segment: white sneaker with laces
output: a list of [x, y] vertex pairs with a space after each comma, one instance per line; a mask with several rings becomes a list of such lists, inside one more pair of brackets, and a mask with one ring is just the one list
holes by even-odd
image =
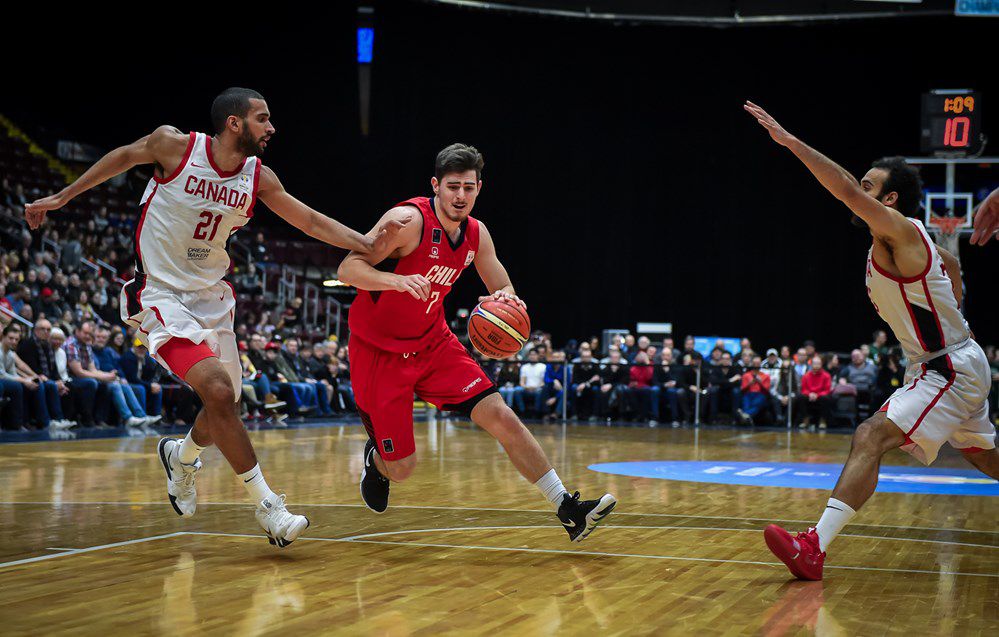
[[257, 521], [265, 531], [271, 544], [283, 548], [298, 538], [301, 533], [311, 525], [306, 516], [290, 514], [285, 505], [286, 495], [272, 495], [258, 504], [255, 513]]
[[202, 462], [199, 457], [194, 464], [189, 465], [181, 463], [179, 457], [179, 450], [182, 440], [173, 438], [164, 438], [159, 441], [158, 448], [158, 454], [167, 476], [167, 491], [171, 505], [177, 514], [183, 517], [192, 517], [196, 511], [196, 502], [195, 475], [202, 466]]

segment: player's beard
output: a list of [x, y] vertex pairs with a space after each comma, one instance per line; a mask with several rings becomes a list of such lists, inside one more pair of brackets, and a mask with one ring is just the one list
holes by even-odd
[[237, 147], [241, 154], [248, 156], [254, 156], [263, 154], [264, 150], [260, 143], [260, 140], [255, 140], [249, 128], [244, 121], [243, 131], [237, 141]]

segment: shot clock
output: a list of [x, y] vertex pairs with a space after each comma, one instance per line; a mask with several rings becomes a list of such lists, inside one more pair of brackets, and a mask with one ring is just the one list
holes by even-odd
[[938, 156], [961, 157], [975, 155], [981, 151], [983, 140], [981, 135], [982, 125], [982, 96], [974, 90], [952, 89], [938, 89], [922, 95], [921, 140], [921, 150]]

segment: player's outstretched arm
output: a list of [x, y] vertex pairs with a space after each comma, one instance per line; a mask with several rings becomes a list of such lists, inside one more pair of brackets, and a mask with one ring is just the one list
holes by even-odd
[[42, 224], [48, 211], [60, 209], [78, 195], [140, 164], [159, 163], [164, 170], [173, 169], [180, 163], [190, 138], [172, 126], [161, 126], [152, 133], [130, 144], [116, 148], [100, 159], [75, 181], [58, 193], [35, 201], [25, 206], [25, 216], [30, 228], [35, 230]]
[[760, 107], [751, 102], [747, 101], [743, 108], [756, 118], [757, 122], [770, 133], [773, 140], [787, 148], [801, 160], [823, 186], [857, 215], [864, 220], [876, 236], [887, 239], [916, 239], [914, 226], [906, 221], [904, 216], [895, 210], [886, 206], [865, 192], [860, 183], [847, 171], [830, 159], [786, 131], [776, 120]]
[[996, 188], [979, 207], [974, 217], [974, 231], [970, 240], [973, 245], [984, 245], [990, 241], [999, 229], [999, 188]]
[[[372, 250], [367, 252], [352, 251], [339, 266], [338, 273], [339, 280], [360, 289], [371, 291], [379, 291], [392, 290], [407, 293], [419, 300], [425, 301], [429, 299], [431, 292], [430, 282], [422, 275], [402, 275], [378, 270], [374, 267], [393, 255], [400, 257], [408, 254], [419, 245], [422, 231], [422, 223], [408, 223], [413, 215], [412, 208], [401, 206], [392, 209], [385, 213], [373, 229], [366, 236], [372, 239], [380, 234], [383, 239], [375, 242]], [[384, 227], [394, 223], [403, 223], [399, 230], [389, 235], [384, 234]]]
[[274, 212], [294, 226], [310, 236], [331, 245], [363, 253], [370, 253], [381, 244], [387, 242], [407, 224], [412, 216], [395, 218], [379, 226], [375, 234], [363, 235], [341, 223], [320, 213], [298, 200], [285, 190], [273, 170], [266, 166], [261, 166], [258, 197]]
[[479, 242], [479, 250], [475, 256], [474, 263], [479, 274], [486, 287], [491, 293], [487, 296], [479, 297], [480, 302], [490, 298], [498, 300], [508, 299], [517, 303], [526, 310], [526, 304], [516, 294], [510, 278], [505, 268], [498, 258], [493, 240], [485, 224], [480, 221], [479, 226], [480, 237]]

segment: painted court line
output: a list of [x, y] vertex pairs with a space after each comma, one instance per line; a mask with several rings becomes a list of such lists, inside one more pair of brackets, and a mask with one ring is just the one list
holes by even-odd
[[[788, 522], [813, 526], [816, 520], [800, 520], [771, 517], [767, 518], [681, 514], [627, 512], [614, 510], [614, 517], [626, 516], [704, 519], [755, 522]], [[147, 502], [98, 501], [0, 501], [0, 505], [47, 505], [51, 506], [72, 505], [146, 506], [163, 506], [165, 501]], [[393, 505], [392, 509], [437, 510], [535, 513], [552, 514], [551, 510], [542, 510], [511, 508], [461, 507], [449, 506], [408, 505]], [[999, 530], [985, 530], [877, 524], [856, 522], [851, 526], [864, 527], [963, 533], [973, 533], [999, 535]], [[334, 508], [368, 508], [362, 504], [316, 503], [294, 503], [301, 507]], [[201, 506], [251, 506], [247, 501], [239, 502], [198, 502]], [[880, 539], [899, 539], [897, 538], [876, 538]]]
[[[546, 554], [574, 555], [684, 561], [712, 563], [784, 567], [781, 562], [769, 562], [680, 556], [616, 553], [593, 551], [546, 549], [537, 549], [521, 547], [497, 547], [469, 545], [411, 542], [398, 542], [383, 540], [339, 538], [303, 537], [296, 541], [310, 541], [419, 547], [424, 548], [449, 548], [465, 550], [480, 550], [498, 552], [504, 551]], [[850, 566], [828, 565], [824, 568], [831, 569], [912, 574], [967, 576], [972, 577], [999, 578], [999, 574], [968, 573], [949, 571]], [[202, 532], [192, 532], [191, 535], [249, 538], [264, 538], [258, 535]], [[483, 529], [498, 528], [537, 528], [535, 527], [474, 527]], [[452, 529], [426, 529], [421, 531], [429, 532], [454, 530]]]
[[53, 554], [0, 563], [0, 568], [32, 563], [74, 555], [135, 544], [185, 535], [184, 531], [173, 533], [146, 537], [79, 549], [66, 549], [62, 552]]
[[[458, 527], [427, 529], [418, 529], [391, 531], [363, 534], [338, 539], [347, 541], [404, 534], [435, 532], [449, 532], [472, 531], [484, 529], [493, 530], [559, 528], [555, 525], [518, 525], [516, 526], [490, 526]], [[762, 533], [757, 529], [750, 529], [715, 527], [661, 526], [604, 524], [599, 529], [636, 529], [659, 530], [698, 531], [718, 531], [752, 533]], [[915, 542], [992, 549], [999, 549], [999, 546], [912, 538], [901, 538], [858, 535], [842, 533], [837, 537], [847, 537], [863, 539]]]

